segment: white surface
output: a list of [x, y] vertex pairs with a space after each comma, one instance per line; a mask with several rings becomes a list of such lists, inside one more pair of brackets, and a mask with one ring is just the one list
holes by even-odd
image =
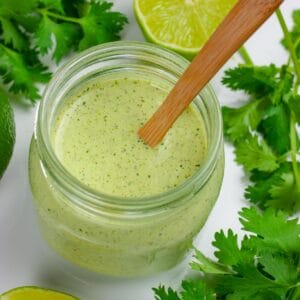
[[[26, 107], [16, 103], [14, 107], [17, 129], [17, 140], [13, 157], [8, 169], [0, 183], [0, 293], [12, 288], [25, 285], [37, 285], [66, 291], [78, 296], [83, 300], [127, 300], [140, 299], [147, 300], [154, 299], [151, 289], [159, 283], [176, 285], [181, 279], [182, 274], [174, 271], [156, 276], [152, 278], [131, 280], [95, 278], [88, 283], [81, 279], [76, 278], [65, 270], [61, 263], [54, 259], [50, 259], [45, 249], [45, 245], [40, 236], [36, 225], [28, 179], [27, 168], [28, 149], [33, 129], [35, 113], [35, 107]], [[244, 180], [244, 173], [234, 162], [231, 146], [226, 145], [226, 165], [224, 182], [220, 197], [199, 237], [198, 247], [208, 255], [213, 256], [213, 249], [210, 244], [215, 232], [222, 228], [226, 229], [230, 227], [240, 232], [237, 213], [241, 207], [247, 205], [243, 198]], [[286, 61], [287, 55], [278, 42], [282, 35], [280, 28], [275, 17], [272, 17], [247, 43], [248, 50], [255, 63], [262, 64], [273, 62], [280, 64]], [[132, 0], [120, 0], [115, 2], [115, 9], [123, 12], [129, 17], [130, 25], [124, 30], [124, 39], [133, 40], [144, 40], [133, 16]], [[222, 105], [234, 104], [242, 97], [238, 94], [230, 92], [220, 85], [221, 72], [213, 81], [213, 85]], [[281, 9], [289, 24], [291, 11], [296, 8], [300, 8], [300, 1], [286, 0]], [[229, 64], [234, 65], [237, 61], [237, 55]]]

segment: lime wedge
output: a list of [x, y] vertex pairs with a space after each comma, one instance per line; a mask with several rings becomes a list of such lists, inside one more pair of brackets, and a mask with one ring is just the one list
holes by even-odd
[[237, 1], [238, 0], [135, 0], [134, 5], [134, 9], [136, 17], [147, 40], [154, 43], [161, 45], [177, 52], [190, 59], [194, 57]]
[[0, 89], [0, 180], [9, 162], [12, 155], [13, 150], [15, 141], [15, 125], [14, 121], [13, 112], [10, 104], [6, 94]]
[[13, 289], [1, 295], [0, 296], [0, 300], [79, 300], [79, 299], [73, 296], [55, 291], [47, 289], [45, 289], [37, 287], [20, 287]]

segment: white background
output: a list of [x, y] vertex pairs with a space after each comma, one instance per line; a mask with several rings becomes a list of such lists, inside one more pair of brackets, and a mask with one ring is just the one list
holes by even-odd
[[[39, 234], [35, 219], [31, 195], [29, 188], [27, 166], [29, 144], [33, 130], [36, 107], [27, 106], [14, 103], [14, 107], [17, 130], [17, 139], [14, 154], [8, 169], [0, 183], [0, 293], [12, 288], [25, 285], [36, 285], [66, 291], [78, 296], [83, 300], [127, 300], [140, 299], [147, 300], [154, 299], [151, 289], [160, 283], [177, 285], [183, 275], [176, 270], [150, 278], [129, 280], [104, 278], [99, 276], [88, 278], [85, 274], [75, 277], [71, 270], [56, 258], [51, 257]], [[213, 238], [214, 233], [220, 229], [232, 228], [240, 233], [237, 211], [247, 203], [243, 200], [243, 192], [246, 180], [242, 169], [235, 164], [231, 146], [226, 145], [226, 165], [224, 182], [220, 196], [205, 226], [200, 234], [198, 247], [208, 255], [213, 257], [213, 249], [210, 244]], [[248, 51], [256, 64], [267, 64], [271, 62], [278, 64], [285, 63], [288, 56], [279, 44], [282, 33], [274, 15], [246, 44]], [[130, 23], [123, 32], [123, 38], [129, 40], [144, 40], [134, 17], [131, 0], [117, 0], [115, 4], [115, 9], [124, 12], [129, 18]], [[220, 85], [221, 71], [212, 82], [213, 86], [222, 105], [231, 105], [246, 97], [240, 94], [230, 92]], [[282, 7], [283, 13], [289, 25], [291, 24], [291, 11], [296, 8], [300, 8], [300, 0], [286, 0]], [[233, 66], [239, 62], [237, 54], [226, 66]]]

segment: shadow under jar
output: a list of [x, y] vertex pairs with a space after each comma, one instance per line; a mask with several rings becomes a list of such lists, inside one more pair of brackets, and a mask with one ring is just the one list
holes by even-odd
[[188, 61], [174, 53], [147, 43], [117, 42], [94, 47], [74, 57], [56, 72], [46, 90], [38, 110], [36, 125], [30, 151], [29, 168], [30, 180], [39, 226], [43, 236], [52, 249], [69, 261], [84, 268], [107, 275], [128, 277], [153, 274], [173, 267], [185, 258], [191, 248], [193, 240], [204, 224], [219, 194], [224, 168], [224, 159], [221, 116], [218, 102], [210, 86], [206, 87], [177, 121], [161, 143], [152, 150], [137, 138], [137, 130], [154, 112], [188, 65]]

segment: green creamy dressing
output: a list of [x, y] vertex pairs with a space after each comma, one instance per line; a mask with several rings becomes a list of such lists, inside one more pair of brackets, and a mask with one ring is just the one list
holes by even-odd
[[55, 153], [65, 168], [76, 178], [89, 187], [100, 192], [116, 196], [129, 197], [137, 197], [148, 196], [167, 191], [181, 184], [195, 173], [204, 158], [207, 148], [207, 141], [203, 122], [198, 111], [192, 106], [186, 109], [159, 145], [153, 149], [143, 143], [137, 134], [138, 129], [143, 125], [167, 96], [168, 90], [162, 88], [153, 81], [135, 78], [121, 77], [114, 79], [110, 78], [94, 80], [73, 92], [62, 105], [55, 119], [52, 134], [52, 142]]
[[[165, 98], [171, 87], [166, 81], [159, 82], [154, 76], [146, 73], [144, 77], [128, 72], [118, 72], [118, 74], [101, 76], [80, 85], [65, 96], [56, 113], [52, 116], [51, 135], [52, 146], [61, 163], [71, 174], [85, 185], [99, 192], [122, 197], [136, 197], [149, 196], [170, 190], [184, 182], [198, 170], [206, 154], [208, 141], [202, 115], [193, 104], [183, 113], [166, 135], [161, 144], [153, 149], [144, 144], [138, 137], [137, 131], [149, 118]], [[204, 224], [217, 198], [221, 185], [224, 167], [223, 144], [218, 148], [218, 156], [211, 174], [205, 179], [200, 179], [183, 194], [176, 190], [173, 194], [179, 201], [160, 207], [159, 212], [140, 211], [134, 214], [111, 211], [101, 207], [97, 211], [80, 206], [73, 194], [63, 193], [48, 172], [39, 156], [36, 140], [34, 138], [30, 150], [29, 171], [32, 192], [34, 196], [39, 226], [49, 245], [58, 253], [70, 261], [87, 269], [106, 274], [120, 276], [134, 276], [150, 274], [171, 268], [183, 259], [191, 247], [193, 240]]]

